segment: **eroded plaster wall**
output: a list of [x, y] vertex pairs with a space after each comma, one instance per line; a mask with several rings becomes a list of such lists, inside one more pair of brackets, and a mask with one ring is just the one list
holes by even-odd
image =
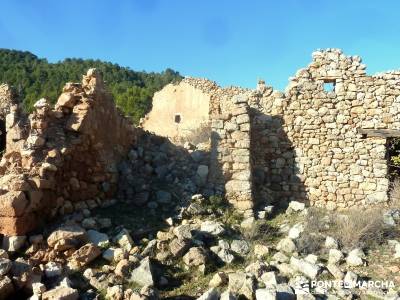
[[154, 133], [158, 135], [171, 138], [184, 137], [189, 135], [192, 131], [209, 122], [210, 98], [213, 92], [218, 88], [215, 83], [206, 80], [190, 78], [186, 78], [179, 83], [175, 84], [169, 84], [160, 91], [155, 93], [153, 100], [152, 109], [150, 113], [146, 116], [142, 122], [142, 127], [146, 130]]

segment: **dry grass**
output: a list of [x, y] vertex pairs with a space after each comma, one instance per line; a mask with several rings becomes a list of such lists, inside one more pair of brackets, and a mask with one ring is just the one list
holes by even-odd
[[367, 210], [355, 209], [350, 210], [344, 214], [335, 216], [334, 221], [334, 225], [332, 233], [333, 236], [338, 239], [344, 248], [349, 249], [359, 247], [364, 248], [368, 248], [375, 244], [379, 244], [382, 243], [388, 230], [383, 221], [383, 214], [380, 208], [372, 208]]
[[297, 242], [299, 251], [303, 253], [316, 253], [323, 249], [326, 236], [332, 236], [340, 243], [341, 247], [347, 250], [353, 249], [358, 247], [363, 248], [370, 248], [375, 245], [381, 244], [390, 232], [389, 228], [383, 223], [383, 213], [381, 209], [377, 208], [372, 208], [367, 210], [359, 209], [353, 209], [343, 212], [330, 212], [320, 209], [314, 208], [310, 208], [307, 217], [305, 225], [305, 232]]
[[305, 225], [304, 232], [296, 242], [297, 246], [299, 252], [304, 254], [317, 253], [323, 248], [325, 238], [327, 230], [331, 227], [332, 220], [330, 215], [326, 215], [325, 211], [321, 209], [312, 207], [308, 209], [307, 219]]

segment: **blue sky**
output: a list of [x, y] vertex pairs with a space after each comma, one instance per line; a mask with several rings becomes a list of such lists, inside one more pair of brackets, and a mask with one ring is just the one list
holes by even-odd
[[342, 0], [329, 1], [317, 0], [242, 1], [238, 0], [76, 0], [61, 1], [42, 0], [2, 0], [0, 19], [0, 48], [9, 48], [29, 51], [52, 62], [71, 57], [94, 58], [113, 62], [136, 70], [159, 71], [169, 67], [178, 70], [181, 74], [212, 79], [223, 85], [237, 85], [254, 88], [258, 78], [262, 78], [275, 88], [284, 89], [290, 76], [310, 62], [312, 51], [318, 48], [341, 48], [349, 55], [360, 55], [370, 74], [391, 69], [400, 69], [400, 1]]

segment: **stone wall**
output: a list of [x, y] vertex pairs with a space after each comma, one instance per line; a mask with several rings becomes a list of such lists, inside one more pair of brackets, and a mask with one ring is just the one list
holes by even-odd
[[[366, 74], [366, 67], [358, 56], [346, 56], [338, 49], [313, 52], [313, 61], [309, 66], [298, 71], [291, 80], [284, 94], [262, 84], [250, 95], [249, 104], [253, 110], [253, 141], [252, 156], [259, 167], [256, 173], [260, 181], [259, 185], [264, 187], [266, 196], [272, 197], [274, 201], [301, 199], [309, 201], [311, 205], [324, 206], [332, 209], [386, 203], [389, 185], [386, 152], [386, 139], [379, 137], [366, 137], [359, 133], [359, 129], [400, 129], [399, 117], [400, 87], [400, 72], [389, 72], [372, 76]], [[328, 84], [333, 86], [332, 90], [325, 89]]]
[[229, 202], [242, 211], [251, 210], [253, 206], [252, 183], [252, 177], [250, 155], [250, 137], [251, 131], [249, 109], [246, 95], [234, 95], [236, 96], [221, 98], [225, 100], [220, 102], [218, 112], [211, 115], [212, 123], [211, 152], [211, 160], [210, 179], [215, 184], [219, 185]]
[[117, 109], [110, 94], [106, 91], [100, 74], [92, 68], [83, 78], [82, 83], [67, 83], [53, 110], [44, 98], [35, 103], [35, 111], [27, 118], [22, 115], [17, 106], [13, 106], [6, 118], [8, 143], [0, 164], [0, 207], [0, 233], [8, 235], [18, 235], [26, 233], [57, 214], [99, 205], [101, 200], [112, 195], [116, 188], [117, 180], [117, 163], [126, 153], [137, 137], [138, 133], [129, 122]]

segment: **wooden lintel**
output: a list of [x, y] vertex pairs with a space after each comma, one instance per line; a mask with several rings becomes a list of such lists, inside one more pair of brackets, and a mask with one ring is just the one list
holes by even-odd
[[389, 138], [400, 137], [400, 130], [388, 129], [364, 129], [358, 128], [357, 130], [359, 134], [365, 135], [367, 137], [374, 137]]

